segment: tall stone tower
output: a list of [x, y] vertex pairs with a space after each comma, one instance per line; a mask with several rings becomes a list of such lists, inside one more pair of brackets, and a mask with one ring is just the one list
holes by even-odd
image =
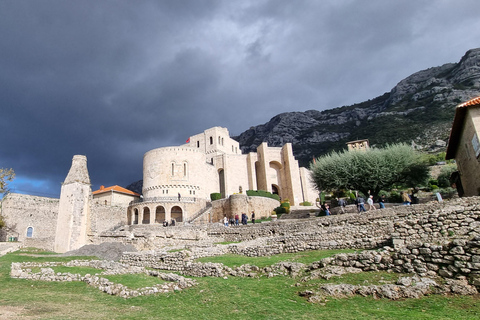
[[59, 211], [57, 221], [55, 243], [55, 252], [63, 253], [68, 251], [77, 249], [86, 244], [87, 234], [87, 227], [89, 222], [90, 210], [91, 188], [89, 175], [87, 167], [87, 160], [86, 156], [79, 155], [75, 155], [72, 161], [72, 165], [66, 178], [62, 185], [59, 204]]

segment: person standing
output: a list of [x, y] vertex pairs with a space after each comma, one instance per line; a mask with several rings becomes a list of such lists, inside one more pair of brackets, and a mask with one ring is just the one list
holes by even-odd
[[327, 204], [325, 204], [325, 212], [326, 216], [330, 216], [330, 214], [329, 205]]
[[225, 215], [223, 220], [225, 228], [226, 227], [228, 227], [228, 219], [226, 215]]
[[340, 207], [343, 214], [345, 213], [346, 202], [345, 199], [341, 198], [338, 199], [338, 204]]
[[255, 224], [255, 213], [256, 212], [252, 211], [251, 219], [253, 224]]
[[239, 226], [239, 217], [238, 213], [236, 214], [235, 215], [235, 225], [238, 226]]

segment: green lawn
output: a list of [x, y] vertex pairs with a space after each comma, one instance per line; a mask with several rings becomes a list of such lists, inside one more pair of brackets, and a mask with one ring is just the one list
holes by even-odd
[[[18, 319], [193, 319], [410, 319], [479, 319], [480, 303], [478, 296], [445, 296], [435, 295], [420, 299], [411, 299], [399, 301], [358, 297], [343, 299], [329, 299], [324, 305], [310, 303], [297, 293], [306, 290], [314, 290], [326, 280], [315, 280], [304, 282], [288, 277], [258, 278], [197, 278], [198, 285], [180, 292], [127, 299], [108, 295], [81, 282], [58, 283], [12, 279], [9, 275], [11, 262], [30, 261], [68, 261], [76, 257], [63, 258], [43, 256], [37, 257], [22, 255], [18, 252], [0, 257], [0, 319], [13, 319], [13, 315], [17, 314]], [[284, 260], [308, 263], [333, 252], [315, 251], [303, 253], [259, 258], [237, 257], [237, 262], [244, 260], [251, 264], [262, 266]], [[383, 273], [363, 273], [355, 275], [345, 275], [342, 280], [333, 278], [327, 282], [341, 282], [374, 284], [382, 281], [395, 279], [398, 275]], [[115, 281], [123, 281], [131, 284], [140, 283], [146, 279], [138, 279], [139, 275], [115, 277]], [[227, 256], [225, 260], [231, 264], [235, 257]], [[216, 257], [216, 262], [222, 262], [220, 257]]]

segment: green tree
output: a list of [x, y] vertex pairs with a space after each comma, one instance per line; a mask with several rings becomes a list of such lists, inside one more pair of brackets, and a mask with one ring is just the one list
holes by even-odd
[[7, 190], [8, 181], [12, 181], [14, 179], [15, 175], [14, 170], [10, 168], [11, 169], [0, 168], [0, 193], [4, 194]]
[[405, 144], [394, 144], [382, 149], [370, 149], [366, 151], [353, 151], [333, 152], [325, 156], [317, 158], [315, 162], [311, 164], [312, 176], [314, 182], [318, 190], [334, 191], [340, 189], [346, 189], [358, 190], [366, 195], [369, 193], [377, 197], [380, 190], [389, 190], [395, 185], [410, 187], [424, 184], [430, 175], [428, 165], [421, 153], [415, 151], [409, 146]]

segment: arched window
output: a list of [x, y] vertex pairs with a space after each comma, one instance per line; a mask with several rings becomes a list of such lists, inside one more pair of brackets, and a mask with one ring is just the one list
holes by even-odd
[[221, 138], [219, 135], [218, 139], [218, 143], [220, 146], [221, 142]]
[[171, 175], [174, 176], [174, 165], [172, 162], [171, 167]]
[[184, 171], [183, 174], [184, 172], [183, 176], [186, 177], [187, 175], [187, 165], [185, 162], [183, 167]]
[[33, 236], [33, 227], [29, 227], [28, 226], [27, 231], [26, 237], [28, 238], [32, 238]]

